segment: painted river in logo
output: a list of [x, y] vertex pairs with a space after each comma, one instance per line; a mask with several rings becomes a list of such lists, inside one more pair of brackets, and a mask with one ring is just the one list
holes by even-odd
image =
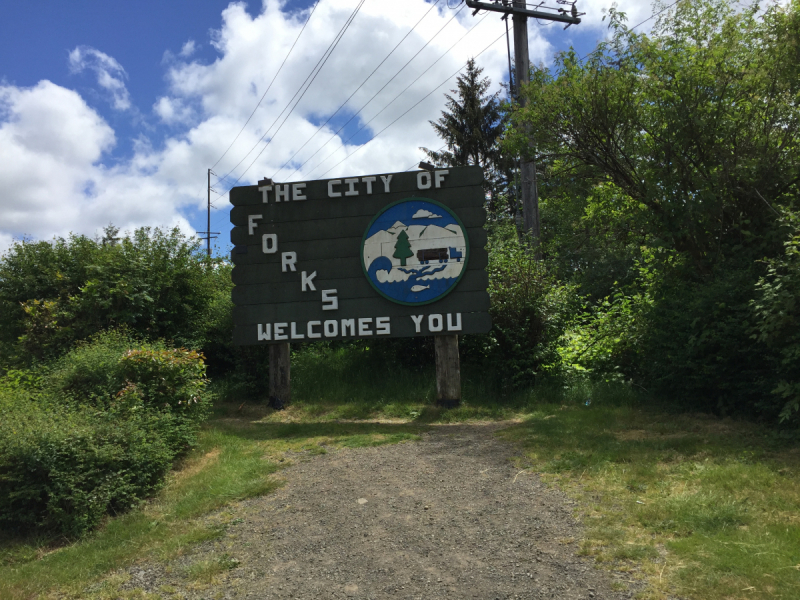
[[386, 298], [402, 304], [426, 304], [441, 298], [454, 288], [465, 270], [469, 251], [466, 232], [459, 220], [449, 209], [438, 203], [427, 199], [412, 198], [390, 205], [378, 214], [365, 233], [362, 244], [362, 265], [373, 287]]

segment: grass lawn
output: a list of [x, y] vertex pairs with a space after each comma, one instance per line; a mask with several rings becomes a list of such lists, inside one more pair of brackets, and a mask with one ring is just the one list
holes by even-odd
[[573, 405], [544, 406], [525, 418], [524, 422], [500, 433], [504, 437], [521, 445], [525, 452], [519, 466], [527, 473], [537, 473], [581, 502], [586, 534], [581, 551], [611, 568], [635, 571], [650, 584], [643, 598], [666, 598], [670, 594], [699, 599], [800, 598], [800, 449], [774, 433], [753, 425], [701, 415], [676, 415], [626, 406]]
[[[518, 423], [499, 434], [518, 445], [519, 478], [536, 473], [580, 501], [579, 516], [587, 527], [581, 551], [596, 558], [602, 567], [630, 572], [630, 577], [648, 581], [643, 598], [666, 598], [670, 594], [699, 599], [800, 598], [800, 455], [796, 442], [754, 425], [700, 415], [669, 414], [643, 405], [628, 387], [544, 387], [514, 394], [497, 392], [467, 375], [462, 408], [444, 411], [430, 406], [434, 391], [433, 372], [387, 371], [349, 352], [293, 360], [294, 403], [280, 413], [255, 404], [221, 403], [202, 433], [198, 447], [175, 469], [160, 494], [137, 510], [108, 520], [99, 531], [76, 542], [44, 538], [0, 539], [0, 599], [42, 597], [105, 598], [122, 597], [108, 572], [142, 560], [168, 560], [199, 542], [225, 534], [224, 518], [211, 527], [203, 516], [231, 502], [272, 491], [281, 485], [281, 467], [339, 446], [360, 447], [413, 440], [429, 426], [442, 422], [512, 419]], [[203, 566], [199, 578], [234, 567], [224, 561]]]

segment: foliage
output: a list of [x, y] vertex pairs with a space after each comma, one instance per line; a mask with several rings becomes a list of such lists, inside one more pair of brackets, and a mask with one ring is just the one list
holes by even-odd
[[752, 336], [776, 352], [778, 359], [776, 369], [779, 374], [777, 384], [771, 392], [778, 395], [784, 402], [780, 415], [782, 421], [792, 420], [797, 422], [800, 409], [800, 219], [797, 214], [790, 213], [783, 221], [793, 229], [791, 237], [785, 244], [785, 254], [767, 261], [768, 271], [756, 284], [757, 297], [750, 302], [756, 317], [756, 333]]
[[129, 236], [116, 238], [117, 228], [108, 226], [104, 240], [92, 240], [84, 236], [72, 235], [49, 242], [17, 242], [0, 260], [0, 363], [30, 364], [32, 360], [41, 360], [57, 356], [77, 341], [86, 339], [101, 330], [123, 326], [148, 339], [166, 338], [186, 347], [200, 347], [205, 341], [205, 318], [217, 287], [215, 265], [198, 252], [198, 241], [186, 238], [179, 230], [139, 228]]
[[[586, 311], [565, 336], [561, 354], [571, 368], [590, 370], [597, 377], [629, 379], [680, 405], [775, 419], [783, 408], [769, 390], [781, 395], [789, 407], [796, 395], [792, 340], [765, 332], [783, 318], [792, 278], [791, 259], [781, 255], [785, 229], [778, 216], [797, 206], [800, 164], [800, 2], [739, 9], [726, 0], [688, 0], [663, 13], [650, 36], [627, 29], [622, 12], [609, 10], [611, 36], [583, 61], [573, 50], [559, 54], [552, 70], [537, 68], [524, 91], [530, 103], [512, 114], [512, 127], [504, 141], [507, 152], [532, 155], [545, 170], [541, 179], [543, 255], [551, 273], [574, 286], [587, 299]], [[753, 341], [753, 325], [760, 327]]]
[[5, 376], [6, 385], [0, 387], [0, 521], [23, 529], [35, 526], [57, 529], [70, 536], [80, 535], [94, 527], [105, 514], [129, 508], [154, 491], [161, 483], [174, 458], [196, 443], [197, 431], [208, 410], [204, 360], [197, 352], [166, 347], [163, 343], [151, 344], [138, 342], [125, 333], [111, 330], [82, 343], [45, 371], [27, 379], [12, 372]]
[[0, 520], [6, 528], [27, 529], [34, 526], [55, 529], [70, 537], [79, 536], [97, 525], [104, 514], [129, 508], [158, 488], [175, 455], [155, 432], [158, 415], [146, 414], [131, 416], [128, 411], [113, 410], [100, 412], [84, 407], [65, 406], [48, 400], [32, 398], [20, 393], [0, 393]]
[[516, 135], [509, 138], [509, 146], [519, 152], [530, 151], [525, 127], [531, 131], [538, 159], [552, 166], [551, 177], [578, 179], [596, 184], [610, 181], [631, 199], [657, 243], [685, 254], [699, 271], [707, 272], [711, 265], [742, 254], [750, 258], [776, 247], [774, 207], [791, 202], [800, 171], [800, 108], [795, 100], [800, 90], [800, 44], [800, 8], [795, 0], [786, 9], [771, 5], [760, 18], [757, 5], [737, 13], [726, 0], [697, 0], [681, 3], [662, 17], [652, 37], [627, 30], [621, 13], [609, 10], [612, 40], [600, 44], [584, 63], [571, 50], [557, 56], [554, 73], [538, 68], [525, 92], [530, 102], [514, 114]]
[[[492, 372], [494, 376], [512, 386], [519, 386], [533, 383], [538, 374], [559, 368], [557, 346], [564, 329], [579, 305], [579, 299], [573, 286], [559, 283], [547, 270], [547, 266], [532, 255], [524, 244], [520, 244], [510, 223], [492, 236], [489, 252], [489, 289], [493, 327], [491, 333], [485, 336], [475, 336], [466, 342], [464, 352], [469, 360], [478, 356], [484, 368]], [[505, 236], [500, 233], [505, 228]]]
[[491, 83], [488, 77], [481, 78], [483, 69], [476, 66], [474, 59], [469, 59], [465, 73], [457, 78], [457, 88], [451, 91], [455, 96], [446, 93], [446, 108], [438, 120], [430, 122], [436, 132], [445, 143], [446, 148], [436, 152], [422, 147], [429, 159], [437, 166], [461, 166], [476, 165], [483, 168], [492, 197], [489, 208], [492, 213], [499, 211], [499, 195], [507, 193], [511, 178], [511, 164], [501, 152], [498, 142], [505, 130], [507, 117], [498, 98], [500, 93], [486, 95]]

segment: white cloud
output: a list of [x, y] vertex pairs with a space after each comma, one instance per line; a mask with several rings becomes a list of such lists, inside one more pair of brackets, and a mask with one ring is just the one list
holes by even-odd
[[412, 219], [429, 218], [441, 218], [441, 215], [437, 215], [427, 210], [423, 209], [419, 209], [412, 217]]
[[14, 240], [13, 236], [9, 234], [4, 233], [0, 232], [0, 258], [12, 247]]
[[194, 119], [194, 112], [191, 107], [186, 105], [181, 99], [173, 98], [164, 96], [159, 98], [153, 107], [154, 112], [158, 115], [162, 122], [170, 125], [183, 124], [188, 124]]
[[188, 40], [182, 47], [180, 52], [180, 56], [186, 58], [190, 57], [197, 50], [197, 46], [194, 40]]
[[[116, 140], [110, 125], [74, 91], [43, 81], [33, 88], [0, 87], [0, 185], [7, 193], [0, 197], [0, 236], [30, 235], [46, 239], [73, 231], [92, 235], [110, 222], [125, 229], [143, 225], [176, 225], [191, 233], [186, 215], [205, 208], [206, 173], [236, 137], [270, 83], [302, 27], [308, 11], [290, 12], [282, 0], [264, 0], [262, 12], [252, 17], [241, 3], [232, 3], [223, 11], [220, 28], [211, 37], [219, 58], [205, 65], [192, 57], [198, 45], [187, 41], [179, 55], [164, 53], [168, 90], [152, 104], [153, 115], [170, 130], [148, 130], [136, 140], [119, 140], [123, 148], [133, 144], [133, 156], [116, 162], [109, 157]], [[432, 6], [423, 0], [405, 0], [401, 3], [366, 2], [328, 61], [290, 117], [282, 113], [356, 5], [358, 0], [328, 0], [320, 3], [295, 48], [260, 107], [214, 171], [232, 176], [214, 186], [222, 193], [241, 175], [240, 185], [276, 175], [279, 181], [406, 170], [423, 159], [419, 147], [438, 148], [441, 144], [428, 121], [438, 118], [444, 105], [444, 94], [455, 87], [455, 78], [448, 78], [470, 58], [491, 47], [476, 59], [497, 90], [507, 74], [504, 24], [497, 14], [472, 16], [466, 8], [448, 23], [456, 12], [439, 3], [365, 84], [356, 89]], [[125, 87], [126, 71], [115, 59], [93, 48], [79, 46], [70, 53], [70, 66], [76, 71], [92, 69], [118, 110], [135, 110]], [[541, 28], [532, 29], [529, 44], [532, 61], [548, 60], [554, 50]], [[212, 230], [226, 232], [228, 203], [226, 195], [215, 202], [219, 209], [212, 217]], [[320, 125], [353, 93], [344, 110], [312, 138]], [[340, 134], [334, 132], [361, 107], [364, 111]], [[354, 139], [347, 138], [368, 121], [369, 125]], [[383, 132], [365, 147], [363, 143], [378, 132]], [[390, 80], [409, 60], [407, 68]], [[263, 135], [271, 144], [258, 143]]]
[[79, 73], [87, 69], [93, 70], [97, 78], [97, 83], [111, 94], [114, 108], [118, 110], [127, 110], [131, 108], [130, 97], [124, 82], [127, 76], [122, 66], [112, 57], [96, 49], [86, 46], [78, 46], [69, 53], [69, 62], [70, 70], [74, 73]]
[[129, 163], [109, 168], [100, 163], [115, 144], [114, 133], [107, 123], [75, 92], [43, 80], [33, 88], [0, 86], [0, 187], [7, 191], [0, 196], [0, 233], [3, 237], [28, 235], [41, 239], [73, 232], [92, 234], [110, 222], [127, 229], [145, 224], [181, 226], [184, 231], [191, 232], [188, 222], [176, 208], [187, 201], [180, 183], [161, 176], [158, 169], [151, 168], [157, 157], [142, 151]]

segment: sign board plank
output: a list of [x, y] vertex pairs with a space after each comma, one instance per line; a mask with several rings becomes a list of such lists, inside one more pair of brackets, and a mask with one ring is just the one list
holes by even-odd
[[[291, 198], [281, 197], [284, 202], [301, 204], [304, 200], [297, 200], [294, 193], [297, 188], [307, 199], [335, 199], [345, 202], [354, 198], [387, 195], [395, 193], [418, 194], [425, 192], [433, 193], [445, 189], [464, 187], [481, 188], [484, 178], [481, 169], [476, 167], [462, 167], [438, 170], [442, 174], [440, 185], [436, 185], [436, 174], [418, 171], [322, 180], [318, 180], [303, 182], [272, 184], [273, 189], [267, 191], [267, 205], [275, 201], [275, 186], [280, 186], [282, 190], [292, 194]], [[263, 204], [263, 192], [259, 191], [259, 185], [234, 187], [230, 193], [230, 203], [235, 206]], [[389, 178], [389, 190], [387, 193], [385, 179]], [[427, 183], [429, 187], [425, 188], [420, 187], [421, 178], [423, 185]], [[329, 191], [339, 195], [329, 196]], [[352, 187], [348, 180], [354, 180]], [[347, 195], [354, 191], [357, 195]]]
[[[281, 241], [280, 252], [291, 251], [301, 253], [305, 260], [316, 260], [336, 258], [359, 258], [361, 250], [360, 246], [362, 237], [354, 238], [331, 239], [310, 243], [303, 241]], [[262, 240], [258, 239], [252, 244], [238, 246], [234, 248], [231, 254], [231, 258], [234, 265], [239, 266], [262, 264], [275, 264], [275, 254], [263, 254]], [[488, 240], [487, 232], [482, 228], [468, 228], [467, 232], [470, 246], [472, 252], [467, 267], [471, 266], [473, 258], [487, 254], [484, 248]]]
[[[239, 286], [262, 284], [279, 283], [283, 281], [295, 281], [296, 277], [293, 273], [282, 273], [280, 264], [274, 261], [255, 265], [238, 265], [233, 268], [231, 276], [234, 285]], [[344, 260], [340, 258], [326, 259], [315, 260], [314, 267], [321, 273], [325, 273], [326, 280], [337, 279], [364, 278], [363, 268], [360, 262], [356, 260]], [[464, 276], [468, 275], [473, 271], [484, 273], [487, 266], [488, 256], [484, 253], [478, 255], [472, 254]], [[323, 289], [318, 282], [315, 286], [318, 289]]]
[[[247, 227], [247, 215], [255, 213], [262, 214], [264, 223], [276, 222], [285, 223], [298, 221], [365, 216], [371, 219], [374, 215], [377, 207], [411, 197], [427, 198], [429, 195], [423, 192], [414, 193], [396, 193], [344, 200], [338, 199], [327, 199], [321, 202], [270, 203], [257, 205], [259, 210], [254, 211], [254, 205], [234, 206], [231, 210], [230, 220], [233, 225]], [[436, 199], [453, 209], [470, 208], [480, 208], [485, 194], [481, 188], [460, 188], [437, 190]]]
[[[491, 318], [487, 312], [469, 312], [456, 315], [433, 313], [422, 315], [417, 324], [410, 316], [390, 317], [390, 334], [380, 332], [375, 319], [363, 318], [360, 323], [356, 318], [349, 324], [350, 319], [318, 319], [280, 323], [280, 340], [273, 340], [276, 334], [275, 323], [270, 324], [270, 340], [259, 340], [259, 334], [266, 335], [266, 325], [262, 324], [260, 328], [247, 325], [234, 327], [233, 340], [236, 345], [246, 345], [262, 343], [301, 342], [320, 340], [336, 340], [356, 338], [419, 337], [443, 334], [460, 334], [467, 330], [476, 331], [488, 331], [491, 327]], [[309, 334], [320, 337], [309, 338]]]
[[[377, 209], [373, 208], [370, 215], [355, 217], [316, 219], [300, 221], [278, 222], [267, 223], [260, 219], [256, 221], [258, 233], [262, 235], [280, 233], [282, 237], [296, 241], [319, 241], [328, 239], [349, 238], [357, 238], [362, 235], [374, 216]], [[485, 212], [483, 208], [470, 207], [462, 209], [458, 213], [462, 223], [466, 228], [481, 227], [485, 222]], [[246, 226], [235, 226], [231, 232], [231, 242], [235, 245], [252, 243], [253, 237]]]
[[[235, 305], [239, 306], [281, 302], [299, 302], [308, 301], [311, 294], [302, 291], [295, 281], [285, 281], [278, 283], [273, 283], [246, 285], [239, 285], [234, 288], [232, 297]], [[327, 289], [334, 289], [330, 286], [339, 286], [337, 295], [339, 302], [347, 300], [365, 298], [374, 298], [374, 290], [362, 272], [356, 278], [314, 279], [317, 289], [314, 295], [317, 302], [321, 302], [321, 291]], [[458, 286], [459, 292], [487, 290], [488, 282], [488, 276], [484, 270], [473, 270], [465, 273]]]
[[490, 327], [487, 267], [483, 174], [476, 166], [283, 184], [264, 181], [258, 186], [242, 186], [231, 190], [233, 259], [234, 342], [238, 344], [266, 344], [358, 337], [404, 337], [422, 335], [451, 335], [487, 332]]
[[458, 295], [451, 295], [437, 302], [432, 306], [412, 307], [399, 305], [382, 298], [357, 298], [344, 302], [339, 302], [339, 310], [321, 311], [319, 301], [277, 303], [234, 306], [233, 313], [233, 321], [235, 325], [254, 324], [290, 320], [299, 321], [317, 318], [352, 318], [390, 316], [390, 317], [432, 313], [448, 313], [489, 311], [489, 297], [487, 292], [482, 291], [463, 292]]

